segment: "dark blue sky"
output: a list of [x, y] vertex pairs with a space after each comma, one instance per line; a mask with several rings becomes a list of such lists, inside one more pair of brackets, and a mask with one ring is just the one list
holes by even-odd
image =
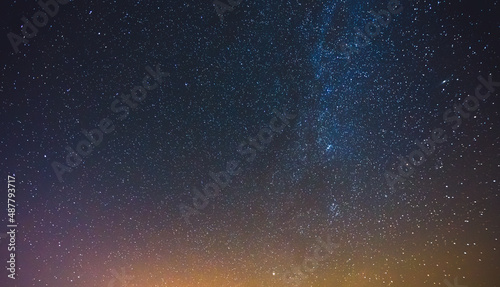
[[[21, 17], [30, 17], [42, 8], [34, 1], [3, 2], [0, 78], [2, 136], [0, 142], [1, 169], [4, 176], [16, 174], [18, 279], [7, 279], [7, 270], [0, 272], [2, 286], [107, 286], [123, 268], [134, 277], [127, 286], [291, 286], [283, 276], [290, 270], [294, 282], [301, 278], [293, 267], [312, 254], [317, 237], [331, 237], [340, 246], [312, 272], [299, 281], [305, 286], [434, 286], [457, 277], [466, 286], [494, 286], [498, 279], [498, 245], [499, 135], [498, 88], [454, 130], [443, 118], [444, 112], [474, 93], [481, 76], [500, 82], [498, 46], [500, 33], [499, 1], [402, 1], [386, 26], [382, 26], [367, 46], [355, 34], [377, 19], [368, 11], [388, 10], [388, 1], [259, 1], [242, 1], [220, 21], [211, 1], [97, 1], [60, 4], [57, 14], [15, 54], [7, 36], [11, 32], [21, 35]], [[408, 177], [391, 189], [384, 174], [398, 171], [398, 156], [408, 156], [435, 128], [442, 128], [448, 138]], [[86, 157], [59, 181], [51, 165], [55, 161], [66, 165], [67, 147], [74, 149], [85, 137], [81, 130], [97, 129], [102, 119], [109, 119], [115, 128]], [[133, 88], [142, 86], [144, 77], [151, 74], [147, 67], [169, 73], [141, 102], [124, 102]], [[228, 172], [229, 161], [241, 168], [217, 197], [209, 197], [202, 187], [215, 182], [210, 173]], [[274, 110], [293, 113], [282, 132], [272, 132], [272, 139], [262, 138], [274, 117], [282, 121]], [[0, 242], [1, 261], [9, 256], [5, 242]], [[194, 213], [186, 224], [180, 205]]]

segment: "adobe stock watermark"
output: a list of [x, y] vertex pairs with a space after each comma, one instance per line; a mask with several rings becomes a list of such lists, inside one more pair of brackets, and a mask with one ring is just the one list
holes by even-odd
[[[415, 141], [417, 148], [410, 152], [406, 157], [398, 156], [399, 164], [397, 167], [397, 174], [389, 170], [385, 172], [385, 179], [391, 190], [394, 190], [396, 183], [403, 183], [414, 173], [415, 168], [423, 164], [426, 160], [426, 156], [429, 157], [434, 153], [438, 144], [443, 143], [448, 139], [444, 128], [434, 128], [428, 138], [421, 141]], [[484, 101], [490, 97], [491, 93], [495, 92], [495, 87], [500, 87], [500, 82], [493, 82], [491, 73], [487, 80], [481, 75], [477, 77], [479, 83], [476, 87], [474, 93], [475, 96], [471, 95], [467, 96], [461, 103], [453, 103], [453, 109], [445, 110], [442, 117], [445, 124], [451, 124], [452, 130], [456, 130], [462, 125], [462, 118], [469, 119], [474, 112], [479, 108], [480, 100]]]
[[300, 266], [294, 265], [288, 270], [284, 272], [281, 278], [282, 280], [291, 286], [298, 286], [309, 276], [303, 272], [311, 273], [319, 266], [319, 262], [327, 260], [339, 246], [339, 244], [333, 243], [329, 234], [327, 241], [324, 241], [319, 237], [316, 238], [317, 244], [314, 245], [313, 254], [305, 258]]
[[70, 2], [70, 0], [49, 0], [45, 2], [41, 0], [37, 2], [37, 3], [43, 11], [38, 11], [34, 13], [30, 20], [23, 16], [21, 20], [23, 24], [21, 29], [22, 37], [19, 35], [12, 32], [8, 32], [7, 36], [13, 49], [15, 53], [19, 53], [19, 47], [21, 44], [25, 44], [29, 43], [29, 39], [34, 38], [39, 32], [38, 28], [43, 28], [48, 24], [49, 20], [49, 16], [52, 18], [58, 14], [60, 8], [58, 4], [64, 5]]
[[[193, 215], [200, 215], [199, 211], [207, 207], [209, 203], [209, 198], [214, 198], [220, 195], [221, 191], [228, 187], [231, 182], [232, 177], [241, 173], [242, 169], [240, 166], [241, 160], [231, 160], [227, 162], [225, 171], [221, 171], [216, 173], [212, 171], [209, 172], [212, 181], [204, 185], [202, 189], [203, 193], [198, 190], [195, 186], [192, 190], [194, 194], [193, 201], [194, 208], [183, 204], [178, 205], [180, 212], [185, 221], [190, 224], [189, 218]], [[274, 136], [281, 134], [286, 127], [290, 125], [289, 120], [293, 119], [297, 116], [287, 112], [285, 108], [281, 112], [276, 109], [273, 109], [274, 116], [269, 122], [268, 126], [261, 128], [256, 137], [248, 137], [248, 142], [242, 141], [237, 149], [238, 154], [245, 157], [245, 160], [248, 164], [254, 161], [258, 151], [261, 152], [272, 142]]]
[[[125, 270], [126, 269], [122, 267], [121, 270], [121, 274], [120, 274], [114, 269], [111, 270], [111, 272], [114, 278], [113, 278], [108, 282], [107, 287], [117, 287], [121, 286], [124, 287], [128, 286], [129, 281], [131, 281], [136, 277], [132, 276], [126, 275]], [[120, 283], [118, 284], [117, 285], [117, 280]]]
[[374, 20], [366, 23], [364, 27], [364, 32], [356, 27], [355, 30], [356, 32], [353, 40], [354, 42], [350, 44], [341, 41], [338, 45], [341, 52], [345, 57], [349, 60], [354, 53], [358, 53], [360, 52], [359, 48], [367, 47], [381, 32], [381, 27], [387, 28], [392, 19], [393, 16], [396, 16], [401, 13], [403, 9], [403, 5], [397, 0], [390, 0], [387, 4], [387, 10], [382, 9], [377, 12], [370, 10], [368, 13], [373, 16], [374, 16]]
[[[89, 131], [85, 129], [81, 131], [83, 135], [86, 139], [80, 140], [76, 145], [75, 149], [69, 146], [65, 147], [67, 154], [65, 158], [66, 165], [57, 161], [53, 161], [51, 165], [60, 183], [63, 182], [63, 176], [65, 173], [72, 172], [74, 168], [80, 165], [83, 159], [87, 157], [92, 153], [94, 149], [102, 143], [105, 134], [110, 134], [115, 130], [114, 121], [107, 117], [100, 120], [96, 128]], [[110, 105], [110, 109], [113, 114], [118, 114], [117, 120], [124, 121], [129, 115], [131, 109], [136, 109], [141, 102], [145, 100], [147, 96], [147, 92], [158, 88], [164, 81], [163, 77], [167, 77], [171, 74], [160, 71], [160, 65], [157, 63], [155, 71], [149, 66], [145, 67], [147, 74], [142, 81], [142, 85], [137, 85], [132, 88], [129, 94], [122, 94], [119, 99], [115, 99]], [[150, 82], [154, 79], [153, 83]]]
[[228, 4], [222, 2], [218, 0], [214, 0], [213, 3], [215, 10], [221, 22], [223, 22], [223, 15], [228, 12], [232, 12], [234, 10], [235, 6], [239, 5], [242, 1], [243, 0], [236, 0], [238, 1], [231, 0], [227, 0]]
[[454, 284], [452, 284], [449, 280], [445, 279], [444, 282], [447, 287], [469, 287], [465, 285], [459, 285], [458, 281], [458, 277], [455, 277], [454, 280]]

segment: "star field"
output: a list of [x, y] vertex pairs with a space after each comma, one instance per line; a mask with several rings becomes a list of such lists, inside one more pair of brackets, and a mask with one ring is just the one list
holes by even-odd
[[[0, 150], [2, 175], [16, 177], [16, 279], [8, 278], [8, 268], [1, 272], [0, 286], [241, 287], [296, 286], [326, 287], [399, 286], [500, 286], [499, 247], [500, 116], [498, 110], [500, 91], [499, 48], [499, 1], [306, 1], [302, 0], [274, 1], [195, 1], [59, 1], [57, 13], [32, 37], [22, 36], [22, 17], [29, 19], [42, 7], [34, 1], [11, 1], [3, 4], [0, 80], [2, 132]], [[440, 128], [444, 139], [416, 165], [408, 155]], [[7, 211], [0, 214], [0, 261], [8, 261], [7, 217]], [[14, 47], [7, 36], [11, 32], [20, 35]], [[475, 109], [466, 108], [473, 96], [479, 100]], [[392, 184], [387, 172], [398, 176]], [[7, 204], [7, 189], [1, 199]]]

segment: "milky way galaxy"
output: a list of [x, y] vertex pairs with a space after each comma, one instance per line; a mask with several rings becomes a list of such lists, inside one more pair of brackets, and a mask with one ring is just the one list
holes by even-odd
[[[500, 6], [499, 1], [404, 0], [350, 1], [252, 1], [248, 0], [164, 1], [91, 1], [43, 0], [5, 2], [1, 19], [4, 35], [0, 79], [2, 134], [0, 142], [1, 168], [4, 179], [0, 233], [0, 260], [5, 264], [0, 279], [0, 286], [97, 287], [258, 287], [469, 286], [500, 286], [499, 222], [500, 116], [498, 107], [500, 90]], [[7, 262], [15, 254], [15, 263]]]

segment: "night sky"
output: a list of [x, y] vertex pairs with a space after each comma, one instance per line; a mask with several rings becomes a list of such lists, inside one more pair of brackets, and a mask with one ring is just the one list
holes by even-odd
[[[403, 1], [387, 0], [365, 1], [245, 0], [195, 1], [6, 1], [1, 4], [0, 118], [1, 122], [0, 153], [2, 208], [0, 216], [0, 286], [111, 287], [296, 287], [351, 287], [500, 286], [500, 97], [500, 1]], [[9, 278], [8, 262], [8, 176], [15, 176], [15, 279]]]

